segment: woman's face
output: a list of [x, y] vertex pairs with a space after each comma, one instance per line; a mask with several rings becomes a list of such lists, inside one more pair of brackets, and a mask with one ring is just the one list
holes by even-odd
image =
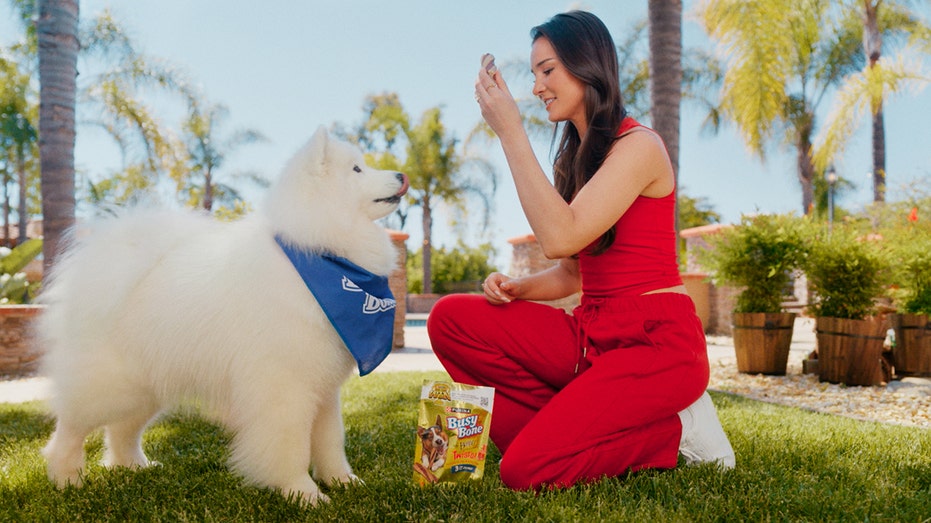
[[584, 99], [585, 84], [570, 73], [559, 59], [550, 41], [543, 36], [533, 41], [531, 53], [531, 71], [534, 76], [533, 94], [542, 100], [547, 110], [549, 120], [553, 122], [570, 121], [574, 124], [580, 135], [584, 135], [587, 128]]

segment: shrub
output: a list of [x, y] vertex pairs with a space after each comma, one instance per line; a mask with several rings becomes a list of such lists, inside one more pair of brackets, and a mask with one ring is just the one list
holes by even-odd
[[[432, 288], [435, 293], [446, 293], [459, 290], [473, 283], [476, 291], [480, 290], [480, 282], [491, 272], [497, 270], [490, 259], [495, 255], [495, 248], [489, 243], [482, 244], [476, 247], [468, 247], [459, 239], [455, 248], [448, 250], [444, 247], [432, 249], [431, 258]], [[413, 293], [420, 293], [423, 289], [423, 265], [422, 248], [414, 252], [408, 252], [407, 264], [408, 292]]]
[[741, 223], [733, 227], [722, 229], [719, 233], [708, 238], [709, 248], [697, 254], [698, 263], [713, 273], [713, 280], [742, 288], [738, 296], [734, 312], [781, 312], [785, 291], [791, 280], [792, 272], [798, 268], [805, 255], [804, 221], [790, 214], [786, 215], [759, 215], [742, 217]]
[[888, 232], [887, 242], [891, 260], [891, 270], [892, 282], [897, 288], [894, 296], [896, 306], [901, 312], [919, 314], [931, 314], [931, 233], [915, 228], [904, 228]]
[[43, 241], [39, 239], [30, 239], [12, 249], [5, 247], [0, 247], [0, 304], [16, 304], [27, 303], [32, 295], [38, 290], [40, 282], [29, 282], [25, 273], [21, 271], [42, 252]]
[[835, 225], [833, 231], [823, 231], [812, 238], [804, 268], [813, 298], [808, 310], [815, 316], [863, 320], [875, 312], [875, 299], [881, 296], [890, 280], [889, 264], [880, 239], [865, 235], [858, 235], [851, 228]]

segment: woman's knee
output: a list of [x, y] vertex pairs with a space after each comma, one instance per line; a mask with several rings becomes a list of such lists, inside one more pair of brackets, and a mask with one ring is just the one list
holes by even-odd
[[450, 326], [455, 320], [459, 314], [457, 310], [461, 306], [457, 303], [459, 300], [457, 295], [447, 295], [442, 297], [432, 306], [428, 315], [426, 325], [428, 333], [431, 337], [440, 334], [444, 334], [448, 331]]
[[532, 482], [531, 476], [533, 471], [527, 470], [527, 467], [518, 459], [502, 459], [499, 469], [499, 475], [503, 484], [510, 489], [518, 491], [529, 490], [535, 488]]

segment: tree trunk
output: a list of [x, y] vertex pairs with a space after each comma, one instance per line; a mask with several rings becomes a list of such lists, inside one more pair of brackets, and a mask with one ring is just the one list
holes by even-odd
[[28, 212], [27, 199], [27, 177], [25, 161], [25, 155], [22, 144], [18, 149], [17, 160], [18, 190], [18, 213], [19, 217], [18, 224], [18, 244], [24, 243], [27, 239]]
[[75, 217], [74, 172], [75, 116], [78, 41], [77, 32], [79, 8], [77, 0], [39, 0], [37, 25], [40, 93], [39, 122], [39, 139], [44, 240], [43, 252], [46, 274], [51, 267], [59, 250], [63, 234], [74, 224]]
[[812, 163], [812, 151], [810, 127], [806, 127], [799, 131], [797, 150], [797, 166], [798, 176], [802, 191], [802, 204], [803, 212], [806, 216], [811, 213], [813, 209], [813, 189], [814, 167]]
[[[886, 183], [885, 162], [885, 140], [883, 107], [882, 98], [875, 103], [871, 101], [872, 127], [873, 190], [874, 202], [885, 202]], [[882, 35], [878, 26], [878, 11], [882, 0], [864, 0], [863, 21], [864, 25], [863, 34], [863, 47], [870, 68], [874, 68], [881, 56], [882, 42]]]
[[[649, 32], [651, 92], [651, 108], [652, 126], [665, 142], [675, 175], [678, 183], [680, 116], [682, 73], [681, 55], [682, 47], [682, 35], [681, 31], [682, 5], [681, 0], [649, 0]], [[676, 229], [680, 227], [677, 218]], [[676, 191], [680, 186], [676, 183]]]
[[432, 293], [432, 271], [431, 267], [432, 263], [432, 212], [429, 194], [425, 193], [422, 203], [422, 221], [423, 241], [422, 248], [423, 282], [423, 293], [428, 294]]
[[10, 225], [9, 221], [10, 215], [10, 190], [9, 183], [11, 180], [4, 175], [3, 186], [3, 231], [4, 233], [2, 245], [9, 246], [10, 244]]
[[209, 165], [208, 165], [205, 171], [205, 190], [204, 194], [203, 203], [204, 209], [208, 211], [212, 211], [213, 199], [213, 193], [212, 174]]
[[885, 202], [886, 184], [884, 114], [881, 101], [878, 108], [874, 108], [872, 131], [873, 178], [874, 202]]

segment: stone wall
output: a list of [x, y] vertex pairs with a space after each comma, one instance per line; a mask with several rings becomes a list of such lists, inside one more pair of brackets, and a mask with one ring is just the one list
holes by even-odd
[[5, 305], [0, 307], [0, 376], [27, 376], [33, 374], [38, 370], [39, 362], [42, 352], [35, 344], [33, 328], [34, 321], [45, 307], [37, 305]]
[[398, 231], [389, 230], [389, 235], [397, 251], [398, 257], [397, 268], [389, 275], [389, 286], [396, 301], [393, 337], [393, 348], [403, 348], [405, 344], [404, 332], [407, 310], [407, 284], [406, 267], [407, 253], [406, 242], [409, 237], [408, 234]]

